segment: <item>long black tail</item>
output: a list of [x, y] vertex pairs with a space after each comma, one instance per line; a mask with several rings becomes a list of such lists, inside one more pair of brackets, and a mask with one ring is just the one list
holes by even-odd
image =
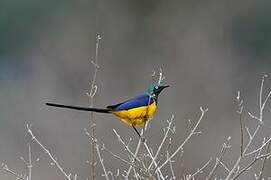
[[66, 105], [51, 103], [46, 103], [46, 105], [55, 107], [64, 108], [78, 110], [85, 111], [89, 111], [101, 113], [109, 113], [112, 111], [109, 109], [93, 108], [85, 107], [74, 106]]

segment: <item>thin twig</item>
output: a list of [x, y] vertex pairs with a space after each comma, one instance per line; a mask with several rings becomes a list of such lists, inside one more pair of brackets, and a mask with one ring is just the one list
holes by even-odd
[[162, 84], [161, 83], [165, 78], [165, 76], [163, 76], [163, 72], [161, 67], [159, 70], [159, 74], [158, 85]]
[[270, 98], [271, 94], [271, 92], [270, 90], [267, 96], [262, 105], [262, 109], [264, 109], [267, 102]]
[[246, 128], [249, 135], [249, 141], [245, 147], [243, 153], [243, 157], [244, 155], [247, 151], [255, 137], [259, 130], [261, 126], [261, 124], [258, 124], [255, 130], [251, 136], [251, 134], [248, 129], [249, 128]]
[[16, 172], [8, 167], [7, 164], [2, 163], [1, 168], [2, 170], [16, 177], [17, 180], [27, 180], [27, 176], [23, 176], [23, 175]]
[[[171, 179], [174, 180], [176, 180], [176, 177], [174, 171], [173, 164], [171, 164], [175, 161], [171, 160], [170, 159], [169, 164], [172, 177]], [[166, 155], [167, 153], [167, 159], [169, 157], [169, 153], [167, 150]]]
[[197, 171], [195, 173], [187, 175], [186, 180], [188, 180], [192, 179], [193, 180], [196, 175], [203, 172], [203, 168], [204, 170], [212, 160], [212, 158], [210, 158], [201, 168], [197, 169]]
[[101, 148], [101, 150], [103, 150], [107, 152], [111, 155], [117, 159], [118, 159], [123, 162], [123, 163], [128, 164], [133, 167], [137, 167], [134, 164], [126, 160], [118, 155], [114, 153], [106, 147], [103, 143], [99, 142], [97, 138], [91, 136], [91, 135], [85, 128], [85, 133], [90, 139], [92, 143], [98, 144]]
[[45, 153], [53, 163], [60, 171], [64, 176], [66, 179], [71, 180], [72, 180], [71, 175], [71, 174], [66, 172], [64, 169], [56, 159], [57, 158], [54, 158], [51, 152], [39, 141], [33, 133], [29, 125], [27, 123], [27, 128], [28, 132], [30, 135], [32, 139], [32, 141], [36, 142], [44, 151]]
[[15, 176], [17, 180], [18, 179], [21, 179], [32, 180], [32, 168], [34, 167], [35, 163], [39, 161], [39, 158], [37, 158], [33, 163], [32, 158], [32, 154], [31, 145], [32, 144], [28, 143], [28, 161], [27, 161], [21, 156], [20, 158], [24, 163], [26, 167], [28, 170], [28, 175], [21, 175], [10, 169], [6, 164], [2, 163], [1, 169]]
[[28, 180], [32, 180], [32, 166], [33, 168], [32, 161], [32, 157], [31, 146], [29, 142], [28, 147], [28, 165], [27, 165], [29, 173], [28, 171]]
[[145, 148], [146, 149], [149, 156], [157, 169], [156, 168], [155, 174], [157, 170], [158, 172], [157, 173], [158, 175], [157, 176], [163, 180], [165, 179], [160, 169], [160, 168], [157, 163], [153, 156], [152, 151], [151, 153], [150, 149], [147, 144], [145, 140], [143, 143]]
[[[256, 116], [249, 112], [248, 111], [249, 116], [253, 119], [256, 119], [258, 122], [258, 124], [254, 132], [252, 134], [246, 126], [246, 130], [249, 136], [249, 140], [243, 151], [243, 152], [237, 159], [233, 167], [229, 172], [226, 178], [226, 180], [231, 179], [235, 179], [248, 169], [259, 159], [267, 157], [268, 156], [260, 156], [260, 155], [262, 151], [271, 140], [271, 138], [269, 138], [266, 142], [264, 138], [264, 141], [260, 147], [251, 151], [251, 152], [246, 153], [251, 144], [254, 140], [260, 129], [264, 123], [263, 118], [263, 112], [265, 107], [265, 103], [267, 102], [271, 95], [269, 95], [271, 92], [271, 91], [269, 92], [267, 96], [264, 100], [264, 103], [262, 103], [263, 97], [263, 92], [265, 77], [267, 77], [265, 74], [262, 78], [260, 86], [259, 99], [259, 116]], [[246, 167], [241, 170], [239, 170], [241, 160], [245, 157], [255, 154], [256, 152], [257, 154], [253, 161], [250, 162]], [[230, 177], [234, 176], [233, 177], [233, 178]]]
[[130, 149], [128, 145], [128, 144], [125, 143], [121, 137], [114, 128], [113, 131], [116, 136], [118, 140], [123, 146], [125, 149], [135, 160], [140, 161]]
[[[226, 142], [224, 144], [223, 142], [222, 148], [220, 152], [220, 154], [216, 159], [215, 165], [214, 165], [212, 169], [208, 175], [206, 179], [207, 180], [211, 179], [211, 178], [218, 167], [219, 163], [220, 165], [222, 161], [222, 159], [224, 156], [226, 152], [226, 150], [230, 148], [229, 141], [231, 138], [228, 138]], [[228, 171], [228, 168], [224, 168], [227, 169]]]
[[269, 154], [266, 154], [258, 156], [251, 161], [248, 165], [241, 170], [232, 178], [233, 180], [238, 178], [239, 176], [250, 168], [251, 168], [253, 164], [254, 164], [259, 160], [263, 158], [265, 158], [271, 156], [271, 153], [267, 153]]
[[209, 109], [204, 109], [201, 107], [200, 106], [201, 113], [200, 117], [197, 122], [196, 124], [189, 134], [183, 142], [176, 150], [172, 155], [168, 157], [164, 163], [160, 166], [160, 169], [168, 163], [170, 159], [171, 160], [181, 149], [183, 149], [184, 146], [192, 136], [193, 135], [194, 135], [196, 130], [198, 127], [205, 114], [208, 110]]
[[[95, 57], [95, 61], [91, 61], [94, 67], [94, 71], [91, 83], [91, 87], [90, 92], [87, 93], [88, 96], [90, 100], [90, 107], [93, 107], [94, 105], [94, 97], [98, 89], [98, 86], [96, 85], [97, 73], [99, 68], [98, 61], [99, 46], [101, 38], [102, 37], [98, 34], [96, 37], [96, 42]], [[96, 162], [95, 153], [95, 144], [91, 144], [90, 160], [91, 168], [91, 176], [92, 180], [95, 180], [96, 178], [96, 171], [95, 166]], [[90, 117], [91, 129], [91, 133], [94, 138], [96, 135], [95, 131], [96, 127], [96, 124], [94, 118], [94, 114], [95, 113], [91, 112]]]
[[245, 156], [247, 156], [251, 155], [260, 151], [266, 146], [268, 145], [271, 140], [271, 138], [270, 138], [258, 148], [250, 152], [245, 154]]
[[243, 100], [241, 98], [240, 91], [238, 91], [237, 100], [238, 105], [239, 109], [237, 112], [239, 114], [240, 130], [240, 154], [243, 155], [243, 149], [244, 139], [243, 141], [244, 137], [244, 133], [242, 120], [243, 108]]
[[222, 165], [222, 166], [227, 172], [231, 172], [230, 171], [226, 164], [221, 161], [218, 162]]
[[[172, 138], [169, 138], [168, 144], [167, 145], [164, 151], [165, 152], [160, 153], [160, 160], [158, 160], [158, 166], [154, 169], [154, 173], [159, 166], [160, 168], [160, 166], [162, 162], [163, 158], [168, 158], [169, 156], [168, 154], [167, 156], [167, 151], [169, 154], [169, 149], [171, 148], [172, 144]], [[184, 152], [183, 149], [180, 153], [180, 156], [181, 158]]]
[[[174, 118], [174, 115], [172, 115], [170, 120], [168, 121], [168, 125], [166, 129], [166, 131], [162, 140], [158, 148], [154, 157], [154, 160], [156, 160], [161, 150], [163, 145], [165, 142], [165, 141], [168, 137], [169, 131], [170, 133], [172, 123]], [[154, 162], [155, 161], [152, 161], [149, 166], [148, 169], [149, 170]]]
[[[259, 177], [258, 179], [261, 180], [262, 179], [265, 166], [267, 158], [268, 157], [264, 157], [262, 165], [260, 170]], [[269, 142], [267, 147], [266, 150], [266, 155], [269, 151], [270, 145], [271, 143]]]
[[96, 151], [101, 165], [104, 172], [104, 177], [105, 175], [106, 180], [109, 180], [108, 172], [107, 172], [103, 161], [104, 161], [102, 157], [100, 152], [99, 145], [97, 144], [95, 144]]
[[[133, 166], [130, 165], [128, 170], [125, 176], [123, 177], [128, 180], [129, 178], [130, 173], [132, 169], [132, 167], [134, 172], [134, 174], [137, 180], [137, 174], [135, 168], [134, 169]], [[139, 141], [138, 141], [136, 149], [134, 155], [137, 157], [139, 150], [141, 146], [142, 141], [141, 140], [140, 138]], [[132, 162], [136, 159], [132, 158]]]
[[260, 115], [259, 119], [261, 119], [258, 121], [262, 122], [262, 116], [263, 112], [262, 105], [262, 94], [263, 90], [264, 82], [266, 76], [264, 76], [266, 75], [262, 76], [262, 79], [260, 88], [259, 103], [259, 109], [260, 107], [259, 111]]

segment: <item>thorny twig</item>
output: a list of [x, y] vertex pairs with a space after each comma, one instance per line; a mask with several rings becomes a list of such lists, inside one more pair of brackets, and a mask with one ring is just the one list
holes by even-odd
[[127, 144], [126, 144], [119, 134], [117, 132], [114, 128], [113, 131], [116, 136], [118, 140], [123, 146], [128, 153], [136, 160], [140, 162], [140, 161], [130, 149], [129, 147], [129, 143]]
[[267, 153], [269, 154], [266, 154], [258, 156], [251, 161], [247, 166], [242, 169], [232, 178], [233, 180], [238, 178], [239, 176], [250, 168], [251, 168], [252, 165], [259, 160], [263, 158], [266, 158], [271, 156], [271, 153]]
[[27, 161], [22, 157], [19, 158], [25, 163], [25, 164], [28, 169], [28, 173], [27, 180], [32, 180], [32, 168], [34, 167], [35, 163], [39, 161], [39, 158], [37, 158], [33, 163], [32, 158], [32, 152], [31, 145], [32, 144], [28, 143], [28, 161]]
[[[267, 158], [268, 157], [264, 157], [261, 168], [259, 174], [259, 178], [257, 179], [261, 180], [263, 175], [264, 170]], [[271, 143], [269, 142], [266, 149], [266, 155], [269, 151], [270, 145]]]
[[163, 72], [161, 67], [159, 70], [159, 74], [158, 85], [162, 84], [161, 83], [165, 78], [165, 76], [163, 76]]
[[71, 180], [76, 180], [77, 176], [76, 174], [75, 174], [72, 179], [72, 177], [71, 173], [67, 173], [64, 169], [56, 159], [57, 158], [54, 158], [51, 152], [39, 141], [33, 133], [29, 124], [27, 124], [27, 130], [30, 135], [32, 139], [32, 141], [36, 142], [42, 149], [52, 162], [51, 164], [56, 165], [56, 166], [65, 177], [66, 179]]
[[261, 151], [264, 147], [268, 145], [271, 140], [271, 138], [270, 138], [265, 142], [258, 148], [250, 152], [245, 154], [244, 156], [248, 156], [258, 152]]
[[39, 161], [39, 158], [38, 158], [34, 161], [32, 161], [32, 154], [31, 145], [32, 144], [28, 143], [28, 161], [27, 161], [22, 157], [20, 157], [20, 158], [24, 163], [28, 170], [28, 175], [21, 175], [10, 169], [7, 165], [7, 164], [2, 163], [1, 169], [15, 176], [17, 180], [18, 179], [21, 179], [32, 180], [32, 168], [34, 167], [35, 163]]
[[27, 180], [27, 176], [25, 175], [20, 174], [9, 168], [7, 164], [3, 163], [1, 165], [1, 169], [6, 172], [16, 177], [17, 180]]
[[90, 138], [91, 142], [99, 145], [100, 149], [105, 151], [109, 153], [111, 155], [117, 159], [118, 159], [123, 162], [123, 163], [128, 164], [133, 167], [136, 167], [136, 165], [131, 162], [128, 161], [118, 155], [114, 153], [110, 150], [107, 148], [106, 147], [104, 144], [99, 142], [97, 138], [91, 136], [91, 134], [86, 130], [88, 129], [84, 129], [86, 135]]
[[32, 144], [28, 143], [28, 161], [27, 161], [22, 157], [19, 158], [25, 163], [25, 164], [28, 169], [28, 173], [27, 180], [32, 180], [32, 168], [34, 167], [35, 163], [39, 161], [39, 158], [38, 158], [34, 161], [32, 161], [32, 152], [31, 145]]
[[240, 131], [240, 154], [243, 155], [243, 151], [244, 137], [244, 133], [242, 120], [243, 108], [243, 100], [241, 98], [240, 91], [238, 91], [238, 94], [236, 98], [237, 100], [239, 110], [238, 108], [237, 112], [239, 115]]
[[[169, 153], [169, 150], [172, 145], [172, 138], [169, 138], [169, 141], [163, 153], [162, 151], [160, 154], [160, 160], [158, 160], [158, 166], [154, 169], [154, 173], [159, 166], [160, 168], [160, 166], [162, 162], [163, 158], [168, 158], [170, 154], [166, 154]], [[183, 153], [184, 153], [183, 148], [180, 153], [180, 157], [182, 157]], [[170, 160], [173, 162], [174, 162], [174, 160]]]
[[192, 179], [193, 180], [196, 175], [203, 172], [203, 168], [204, 170], [212, 160], [212, 158], [210, 158], [201, 168], [197, 169], [197, 171], [196, 172], [192, 174], [186, 175], [186, 179], [184, 180], [191, 180]]
[[9, 168], [7, 164], [3, 163], [2, 162], [1, 169], [15, 176], [17, 178], [15, 179], [20, 179], [31, 180], [32, 178], [32, 168], [34, 167], [35, 163], [39, 161], [39, 158], [37, 158], [33, 163], [32, 159], [32, 155], [31, 146], [29, 142], [28, 144], [28, 161], [26, 161], [21, 155], [20, 159], [24, 162], [26, 167], [27, 167], [28, 171], [28, 175], [24, 175], [16, 173], [15, 171]]
[[160, 169], [168, 163], [170, 159], [171, 160], [180, 150], [182, 150], [184, 146], [193, 135], [195, 134], [198, 127], [205, 114], [208, 110], [209, 109], [204, 109], [201, 107], [200, 106], [201, 114], [196, 124], [192, 130], [191, 130], [189, 134], [183, 142], [176, 150], [173, 154], [170, 155], [160, 167]]
[[[99, 68], [98, 61], [99, 43], [100, 45], [101, 36], [98, 34], [96, 37], [96, 43], [95, 56], [95, 60], [90, 62], [93, 64], [94, 70], [94, 71], [91, 83], [91, 87], [90, 92], [88, 92], [86, 93], [89, 98], [90, 102], [90, 107], [93, 107], [94, 105], [94, 97], [98, 89], [98, 87], [96, 83], [97, 73]], [[96, 163], [95, 154], [95, 144], [91, 144], [90, 160], [91, 168], [91, 176], [92, 180], [95, 180], [96, 178], [95, 167]], [[94, 118], [94, 114], [95, 113], [91, 112], [90, 117], [91, 128], [91, 132], [92, 136], [96, 137], [95, 133], [96, 125]]]
[[103, 161], [104, 161], [102, 157], [100, 152], [99, 145], [97, 144], [95, 144], [96, 151], [101, 165], [104, 172], [104, 177], [105, 175], [106, 180], [109, 180], [108, 172], [107, 172]]
[[[128, 170], [125, 175], [122, 176], [127, 180], [129, 179], [129, 176], [132, 169], [133, 168], [135, 178], [138, 179], [138, 175], [134, 167], [130, 165]], [[141, 148], [142, 141], [140, 138], [139, 141], [138, 141], [136, 149], [134, 154], [137, 158], [137, 156], [139, 152], [140, 146]], [[134, 162], [135, 160], [135, 159], [131, 157], [131, 161]]]
[[29, 142], [28, 145], [28, 161], [24, 160], [26, 159], [21, 156], [20, 158], [24, 163], [28, 170], [27, 180], [31, 180], [32, 178], [32, 168], [33, 166], [32, 161], [32, 157], [31, 146]]
[[29, 171], [28, 176], [28, 180], [32, 180], [32, 168], [33, 166], [32, 161], [32, 157], [31, 146], [29, 142], [28, 147], [28, 156], [29, 154], [28, 162], [27, 166]]
[[226, 150], [230, 148], [229, 142], [231, 138], [232, 137], [228, 137], [226, 142], [224, 144], [223, 142], [222, 148], [220, 152], [220, 154], [216, 159], [215, 164], [212, 169], [208, 175], [206, 179], [207, 180], [211, 179], [211, 178], [218, 167], [219, 164], [222, 164], [223, 167], [227, 170], [229, 169], [225, 167], [224, 164], [225, 163], [222, 163], [222, 159], [224, 156], [226, 152]]
[[[165, 76], [163, 76], [163, 71], [161, 67], [160, 66], [159, 71], [157, 83], [159, 86], [165, 78]], [[152, 75], [151, 75], [153, 78], [153, 84], [155, 82], [156, 84], [155, 80], [156, 81], [155, 79], [156, 75], [157, 74], [155, 70], [153, 68], [152, 73]]]
[[[169, 132], [172, 131], [172, 132], [174, 131], [171, 126], [173, 122], [174, 116], [175, 115], [172, 115], [170, 120], [168, 121], [168, 125], [166, 129], [166, 131], [162, 140], [155, 154], [154, 159], [155, 160], [156, 160], [161, 150], [163, 145], [164, 145], [165, 142], [168, 137]], [[149, 166], [148, 169], [148, 170], [152, 167], [152, 163], [153, 165], [154, 161], [152, 161]]]
[[163, 180], [165, 179], [160, 169], [160, 168], [157, 163], [153, 156], [153, 155], [149, 147], [146, 142], [146, 141], [143, 142], [145, 149], [146, 149], [149, 156], [154, 164], [156, 168], [155, 174], [157, 170], [157, 176]]
[[[171, 173], [172, 177], [171, 180], [176, 180], [176, 176], [175, 175], [173, 165], [174, 160], [170, 160], [169, 163]], [[167, 153], [167, 159], [169, 157], [169, 153], [167, 150], [166, 155]]]
[[[233, 166], [229, 172], [226, 178], [226, 180], [230, 179], [234, 179], [238, 177], [248, 169], [257, 161], [260, 159], [267, 157], [265, 153], [265, 155], [260, 155], [263, 149], [268, 145], [271, 140], [271, 138], [263, 142], [263, 143], [260, 147], [253, 150], [251, 152], [247, 152], [247, 151], [251, 144], [254, 140], [260, 129], [264, 123], [263, 118], [263, 113], [266, 103], [270, 97], [271, 95], [271, 90], [266, 97], [263, 101], [263, 92], [264, 82], [267, 75], [263, 75], [262, 78], [260, 87], [259, 100], [259, 116], [253, 115], [252, 113], [248, 112], [249, 116], [253, 119], [257, 120], [258, 124], [254, 132], [252, 134], [250, 131], [247, 126], [246, 128], [245, 126], [248, 136], [249, 136], [249, 140], [239, 157], [237, 159]], [[259, 154], [246, 166], [241, 170], [239, 170], [239, 165], [242, 159], [256, 153], [257, 153]]]

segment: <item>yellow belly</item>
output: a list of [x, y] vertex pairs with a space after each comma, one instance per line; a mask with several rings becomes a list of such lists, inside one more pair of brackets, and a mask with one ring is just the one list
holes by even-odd
[[135, 126], [135, 127], [140, 126], [145, 124], [147, 120], [149, 120], [153, 115], [157, 106], [156, 107], [156, 102], [154, 102], [148, 106], [144, 106], [131, 109], [127, 110], [116, 111], [112, 111], [112, 114], [116, 115], [118, 117], [124, 122], [130, 125]]

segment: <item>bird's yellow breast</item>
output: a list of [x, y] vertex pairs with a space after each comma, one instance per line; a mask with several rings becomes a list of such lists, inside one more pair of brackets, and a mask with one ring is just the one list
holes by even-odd
[[137, 127], [135, 126], [140, 126], [145, 124], [145, 122], [151, 118], [152, 118], [157, 106], [155, 100], [153, 103], [147, 106], [143, 106], [130, 109], [126, 110], [114, 111], [112, 111], [112, 114], [116, 115], [118, 117], [124, 122], [128, 124]]

